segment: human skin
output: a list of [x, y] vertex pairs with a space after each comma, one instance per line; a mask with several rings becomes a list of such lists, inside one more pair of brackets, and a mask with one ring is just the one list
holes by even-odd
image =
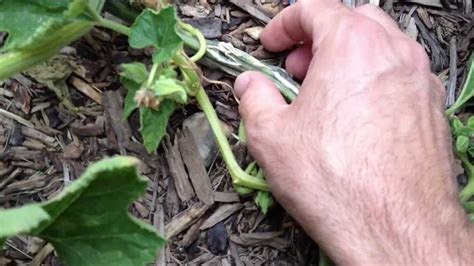
[[403, 34], [392, 19], [375, 6], [362, 6], [351, 11], [336, 0], [303, 0], [285, 9], [270, 22], [261, 35], [261, 40], [266, 49], [276, 52], [293, 49], [286, 61], [288, 71], [303, 81], [299, 95], [293, 103], [287, 104], [271, 81], [262, 75], [254, 72], [243, 73], [236, 81], [235, 91], [240, 100], [240, 112], [246, 128], [249, 150], [264, 170], [274, 196], [337, 264], [460, 265], [474, 262], [473, 230], [458, 200], [451, 141], [448, 124], [444, 114], [444, 87], [430, 71], [428, 56], [420, 45]]

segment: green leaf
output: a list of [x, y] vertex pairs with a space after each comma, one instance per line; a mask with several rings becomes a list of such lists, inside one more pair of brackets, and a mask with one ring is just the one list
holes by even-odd
[[187, 104], [187, 93], [183, 85], [178, 81], [174, 79], [168, 78], [161, 76], [155, 81], [149, 89], [153, 90], [156, 96], [157, 96], [161, 99], [169, 99], [181, 104]]
[[176, 79], [177, 79], [177, 73], [173, 66], [169, 66], [169, 67], [162, 69], [159, 76], [163, 76], [167, 78]]
[[8, 51], [22, 49], [32, 49], [36, 47], [41, 43], [43, 44], [49, 41], [51, 34], [67, 24], [75, 23], [79, 20], [84, 21], [93, 21], [88, 16], [79, 16], [85, 9], [89, 3], [83, 0], [43, 0], [39, 1], [23, 0], [2, 0], [0, 3], [0, 31], [5, 31], [10, 34], [3, 48], [4, 51]]
[[468, 149], [469, 145], [469, 138], [461, 135], [457, 137], [455, 147], [456, 145], [456, 150], [461, 153], [465, 153]]
[[181, 49], [183, 43], [176, 31], [176, 25], [177, 23], [175, 7], [168, 7], [163, 9], [158, 13], [150, 9], [145, 9], [137, 18], [131, 28], [131, 33], [129, 39], [130, 46], [139, 49], [152, 46], [156, 49], [153, 55], [153, 61], [156, 65], [165, 62], [170, 61], [175, 54]]
[[97, 15], [101, 10], [105, 0], [88, 0], [89, 5], [85, 13], [73, 18], [71, 16], [77, 13], [79, 7], [75, 5], [86, 0], [63, 0], [59, 1], [51, 0], [32, 1], [26, 0], [0, 0], [0, 31], [5, 31], [9, 33], [6, 43], [1, 50], [9, 52], [0, 55], [0, 81], [5, 79], [34, 65], [40, 63], [57, 54], [62, 48], [91, 30], [95, 23], [92, 18], [91, 14]]
[[38, 204], [31, 204], [19, 208], [4, 210], [0, 210], [0, 224], [2, 225], [0, 228], [0, 247], [2, 247], [4, 240], [12, 236], [23, 234], [30, 232], [37, 227], [42, 223], [50, 220], [50, 217], [46, 211]]
[[474, 130], [474, 116], [472, 116], [468, 119], [467, 126], [468, 127], [473, 130]]
[[473, 146], [469, 146], [468, 150], [467, 151], [470, 156], [474, 158], [474, 147]]
[[138, 84], [141, 84], [147, 80], [149, 73], [146, 67], [143, 63], [135, 62], [134, 63], [122, 64], [121, 66], [122, 70], [120, 73], [120, 77], [128, 79]]
[[256, 205], [261, 208], [262, 213], [266, 214], [267, 213], [269, 208], [274, 204], [274, 201], [272, 196], [271, 193], [264, 191], [258, 191], [255, 201]]
[[[138, 160], [131, 157], [116, 157], [103, 160], [90, 166], [80, 178], [65, 188], [63, 192], [55, 198], [45, 203], [32, 205], [42, 209], [47, 215], [43, 221], [35, 221], [38, 225], [29, 227], [22, 231], [13, 232], [9, 231], [0, 238], [6, 236], [11, 237], [15, 233], [29, 234], [43, 238], [54, 246], [60, 258], [68, 265], [144, 265], [154, 260], [157, 249], [165, 244], [165, 240], [157, 234], [153, 227], [131, 216], [127, 211], [127, 206], [143, 194], [149, 180], [141, 176], [137, 173]], [[12, 223], [22, 222], [22, 216], [5, 215], [5, 211], [0, 211], [0, 216]], [[13, 211], [25, 214], [31, 205]], [[3, 226], [5, 220], [0, 219], [2, 223], [1, 232], [5, 230]], [[42, 215], [39, 211], [36, 215]]]
[[450, 116], [457, 112], [460, 109], [474, 96], [474, 63], [473, 65], [474, 59], [474, 54], [471, 54], [471, 55], [468, 66], [468, 72], [465, 84], [464, 85], [459, 96], [456, 101], [446, 112], [447, 115]]
[[241, 120], [239, 126], [238, 137], [239, 135], [239, 141], [244, 144], [248, 143], [247, 142], [247, 137], [244, 124], [243, 121], [244, 120]]
[[149, 74], [147, 70], [145, 65], [141, 63], [136, 62], [134, 63], [126, 64], [122, 64], [121, 66], [123, 70], [119, 73], [121, 77], [120, 80], [122, 84], [127, 90], [127, 95], [124, 101], [124, 107], [123, 116], [126, 120], [130, 115], [137, 107], [137, 105], [134, 99], [136, 92], [140, 89], [142, 85], [147, 79]]
[[143, 143], [145, 147], [149, 153], [155, 153], [158, 147], [161, 140], [166, 134], [166, 128], [169, 119], [176, 107], [175, 103], [171, 100], [165, 100], [160, 103], [159, 110], [155, 110], [148, 108], [144, 107], [140, 108], [140, 122], [141, 126], [140, 131], [143, 138]]
[[459, 133], [464, 126], [462, 122], [458, 117], [454, 117], [451, 122], [451, 126], [455, 135], [459, 135]]

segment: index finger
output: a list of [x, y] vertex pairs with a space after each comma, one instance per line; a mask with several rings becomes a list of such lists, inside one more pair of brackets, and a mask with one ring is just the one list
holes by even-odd
[[261, 38], [262, 43], [267, 50], [275, 52], [286, 50], [291, 48], [296, 44], [303, 42], [310, 39], [317, 48], [318, 40], [322, 39], [337, 19], [343, 16], [351, 14], [350, 10], [343, 5], [339, 0], [300, 0], [295, 4], [286, 8], [275, 17], [266, 27], [262, 33]]

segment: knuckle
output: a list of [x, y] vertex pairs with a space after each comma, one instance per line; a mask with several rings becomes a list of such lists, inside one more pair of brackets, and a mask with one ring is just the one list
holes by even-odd
[[406, 37], [401, 37], [393, 40], [393, 48], [397, 53], [400, 62], [402, 66], [408, 70], [413, 71], [419, 73], [427, 74], [431, 73], [429, 59], [427, 54], [424, 48], [417, 42]]
[[386, 34], [386, 32], [382, 25], [371, 19], [363, 16], [349, 16], [340, 19], [339, 27], [343, 34], [348, 38], [348, 36], [353, 36], [359, 38], [373, 39], [380, 38], [381, 35]]
[[366, 15], [373, 14], [379, 14], [382, 10], [377, 6], [370, 4], [364, 4], [354, 9], [355, 12]]
[[429, 59], [425, 50], [422, 46], [422, 45], [417, 42], [410, 40], [412, 52], [413, 59], [427, 66], [429, 65]]

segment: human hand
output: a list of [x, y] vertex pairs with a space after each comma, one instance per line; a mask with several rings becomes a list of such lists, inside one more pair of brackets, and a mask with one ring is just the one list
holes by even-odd
[[304, 81], [297, 99], [291, 104], [287, 104], [270, 80], [257, 73], [245, 73], [238, 78], [235, 85], [236, 94], [240, 99], [240, 111], [246, 127], [249, 149], [257, 161], [264, 169], [273, 193], [278, 200], [313, 238], [317, 241], [335, 262], [348, 264], [371, 263], [421, 264], [466, 262], [473, 253], [467, 238], [473, 236], [472, 229], [458, 201], [449, 128], [444, 115], [444, 88], [438, 79], [431, 73], [428, 58], [423, 48], [400, 31], [393, 20], [379, 9], [368, 5], [349, 10], [336, 0], [302, 0], [284, 10], [264, 29], [261, 40], [266, 49], [277, 52], [290, 49], [299, 44], [289, 55], [286, 62], [288, 71]]

